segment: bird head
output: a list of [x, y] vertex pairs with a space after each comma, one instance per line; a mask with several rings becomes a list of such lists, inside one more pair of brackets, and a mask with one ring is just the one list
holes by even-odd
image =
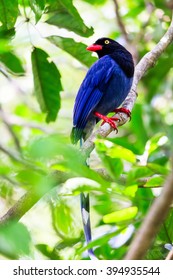
[[93, 51], [97, 53], [99, 57], [99, 58], [105, 55], [111, 54], [115, 52], [116, 50], [120, 49], [124, 49], [124, 47], [117, 42], [109, 38], [104, 37], [106, 38], [101, 38], [99, 39], [93, 44], [87, 47], [88, 52], [89, 51]]

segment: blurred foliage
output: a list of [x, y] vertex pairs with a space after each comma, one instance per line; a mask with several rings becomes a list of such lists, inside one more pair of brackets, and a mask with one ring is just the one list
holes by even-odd
[[[90, 169], [84, 164], [85, 160], [78, 148], [71, 145], [69, 138], [72, 122], [72, 110], [75, 96], [80, 84], [86, 73], [87, 68], [97, 59], [86, 51], [86, 46], [100, 37], [108, 36], [126, 45], [126, 41], [116, 21], [114, 0], [80, 0], [43, 0], [19, 0], [11, 1], [0, 1], [0, 82], [1, 86], [0, 103], [0, 115], [1, 119], [0, 130], [0, 203], [1, 217], [28, 190], [34, 190], [36, 197], [30, 199], [41, 198], [38, 203], [23, 216], [19, 223], [12, 221], [6, 226], [0, 227], [0, 259], [28, 259], [87, 259], [86, 249], [93, 247], [99, 259], [123, 259], [128, 249], [131, 239], [142, 222], [155, 197], [159, 194], [166, 178], [170, 171], [173, 140], [173, 48], [172, 43], [154, 66], [139, 83], [138, 90], [139, 96], [132, 113], [132, 121], [119, 129], [118, 135], [112, 133], [109, 139], [96, 139], [96, 155], [92, 154], [90, 160]], [[146, 52], [151, 50], [167, 30], [171, 20], [171, 13], [169, 1], [156, 0], [150, 1], [140, 1], [118, 0], [121, 18], [126, 30], [131, 51], [135, 53], [136, 60], [140, 59]], [[172, 208], [145, 259], [164, 259], [168, 253], [165, 244], [172, 244], [173, 240], [172, 221], [173, 215]], [[93, 241], [87, 247], [84, 240], [80, 211], [79, 196], [80, 191], [89, 191], [91, 198], [91, 214]], [[107, 175], [101, 173], [104, 168]]]
[[22, 256], [23, 257], [27, 256], [32, 253], [31, 252], [31, 238], [29, 233], [27, 229], [24, 225], [20, 223], [16, 223], [12, 222], [6, 226], [2, 227], [0, 233], [0, 251], [7, 257], [11, 259], [16, 259]]

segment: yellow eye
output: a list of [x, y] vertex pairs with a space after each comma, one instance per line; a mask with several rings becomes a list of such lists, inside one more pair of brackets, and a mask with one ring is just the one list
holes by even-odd
[[109, 40], [104, 40], [106, 41], [103, 43], [108, 44], [110, 43]]

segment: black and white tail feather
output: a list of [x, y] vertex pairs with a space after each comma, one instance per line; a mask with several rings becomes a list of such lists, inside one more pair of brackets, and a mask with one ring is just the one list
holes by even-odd
[[[80, 196], [81, 209], [82, 219], [84, 231], [86, 241], [87, 245], [92, 239], [91, 231], [90, 214], [90, 206], [89, 193], [81, 193]], [[91, 260], [98, 260], [98, 259], [95, 255], [92, 248], [90, 249], [88, 249], [88, 254]], [[80, 147], [82, 147], [82, 139], [80, 139]]]

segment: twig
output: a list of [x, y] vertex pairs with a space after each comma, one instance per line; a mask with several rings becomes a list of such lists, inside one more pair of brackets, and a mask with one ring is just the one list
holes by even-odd
[[0, 145], [0, 150], [13, 160], [19, 162], [23, 163], [23, 161], [18, 154], [15, 153], [8, 149], [4, 146], [1, 144]]
[[148, 13], [148, 15], [147, 15], [145, 20], [142, 24], [140, 31], [135, 37], [133, 43], [136, 45], [139, 41], [140, 43], [142, 39], [143, 40], [147, 42], [146, 38], [145, 37], [146, 31], [146, 27], [150, 25], [150, 22], [152, 18], [153, 13], [155, 9], [154, 5], [149, 1], [148, 3], [148, 0], [145, 4], [145, 9]]
[[[135, 71], [133, 83], [132, 87], [127, 97], [123, 103], [122, 106], [132, 111], [134, 105], [137, 97], [137, 86], [140, 80], [144, 75], [149, 68], [153, 67], [156, 62], [160, 56], [168, 46], [173, 40], [173, 18], [170, 25], [170, 26], [165, 34], [154, 48], [154, 49], [147, 53], [140, 61], [135, 68]], [[88, 157], [94, 148], [95, 146], [94, 141], [96, 137], [97, 136], [106, 137], [113, 131], [113, 127], [112, 129], [109, 124], [105, 124], [102, 126], [87, 139], [83, 145], [82, 150], [83, 153]], [[125, 124], [128, 120], [128, 116], [126, 114], [122, 113], [115, 114], [119, 119], [116, 124], [118, 126]]]
[[6, 78], [10, 81], [11, 81], [11, 78], [5, 70], [1, 67], [0, 66], [0, 71], [4, 76]]
[[123, 35], [126, 42], [129, 43], [129, 40], [127, 32], [124, 24], [121, 18], [119, 10], [119, 6], [117, 0], [113, 0], [115, 6], [115, 10], [117, 22], [121, 32], [122, 32]]
[[15, 151], [10, 150], [0, 143], [0, 150], [5, 154], [12, 160], [21, 164], [28, 168], [32, 169], [39, 172], [40, 174], [45, 175], [45, 173], [42, 168], [39, 168], [41, 167], [35, 165], [32, 161], [27, 159], [28, 158], [22, 157], [19, 153], [13, 152]]
[[50, 127], [43, 126], [38, 123], [34, 122], [29, 122], [15, 115], [9, 115], [9, 114], [7, 115], [4, 111], [4, 115], [9, 124], [12, 125], [21, 126], [30, 128], [37, 129], [46, 133], [49, 134], [54, 132], [53, 129], [49, 128]]
[[163, 189], [161, 195], [157, 198], [156, 198], [149, 211], [143, 222], [141, 227], [137, 233], [136, 234], [134, 239], [131, 244], [130, 248], [126, 256], [125, 257], [126, 260], [138, 260], [143, 258], [153, 241], [155, 236], [157, 233], [165, 218], [168, 213], [170, 206], [173, 201], [173, 174], [171, 174], [168, 178], [163, 187]]
[[4, 180], [8, 181], [9, 184], [14, 187], [15, 186], [21, 187], [21, 184], [18, 182], [9, 177], [10, 176], [4, 175], [0, 175], [0, 179], [1, 178]]
[[133, 44], [130, 39], [128, 35], [128, 33], [126, 29], [119, 10], [119, 5], [117, 0], [113, 0], [115, 7], [115, 12], [117, 23], [121, 32], [122, 35], [125, 41], [125, 46], [132, 54], [135, 64], [137, 63], [139, 55], [136, 47], [136, 44]]
[[21, 153], [22, 152], [20, 144], [20, 142], [11, 125], [11, 123], [10, 125], [5, 115], [1, 106], [0, 104], [0, 116], [2, 119], [4, 123], [4, 124], [7, 128], [13, 139], [16, 147], [19, 153]]

